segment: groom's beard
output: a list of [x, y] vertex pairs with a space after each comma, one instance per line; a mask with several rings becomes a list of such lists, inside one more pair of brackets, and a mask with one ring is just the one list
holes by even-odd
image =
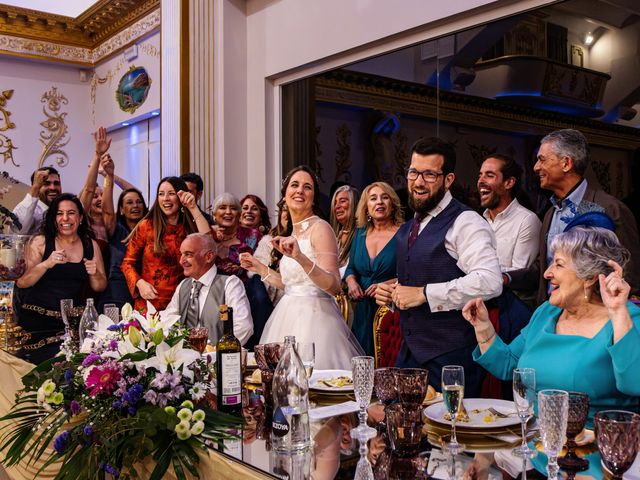
[[414, 198], [414, 194], [413, 189], [410, 193], [408, 201], [409, 206], [413, 211], [421, 216], [423, 216], [429, 212], [438, 205], [439, 202], [444, 198], [446, 191], [445, 186], [444, 188], [444, 181], [439, 189], [433, 192], [430, 196], [425, 199], [421, 200]]

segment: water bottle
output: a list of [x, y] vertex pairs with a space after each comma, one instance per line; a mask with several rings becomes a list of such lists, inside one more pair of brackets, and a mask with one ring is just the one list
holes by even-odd
[[93, 298], [88, 298], [86, 301], [86, 305], [80, 321], [79, 330], [79, 342], [81, 347], [84, 342], [85, 338], [92, 336], [92, 332], [96, 330], [97, 326], [98, 315], [97, 311], [95, 307]]
[[298, 452], [309, 448], [311, 444], [308, 410], [308, 380], [304, 366], [295, 348], [296, 341], [294, 336], [286, 336], [284, 351], [275, 370], [272, 387], [274, 404], [272, 427], [272, 446], [275, 451], [287, 453]]

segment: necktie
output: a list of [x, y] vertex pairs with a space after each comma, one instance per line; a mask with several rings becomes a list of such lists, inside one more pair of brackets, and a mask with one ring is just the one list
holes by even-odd
[[410, 249], [415, 242], [418, 236], [420, 228], [420, 225], [425, 216], [417, 214], [414, 217], [409, 236], [408, 241], [408, 246]]
[[203, 285], [200, 281], [194, 281], [193, 283], [192, 294], [189, 300], [186, 316], [185, 323], [188, 328], [195, 327], [198, 325], [199, 301], [199, 293]]

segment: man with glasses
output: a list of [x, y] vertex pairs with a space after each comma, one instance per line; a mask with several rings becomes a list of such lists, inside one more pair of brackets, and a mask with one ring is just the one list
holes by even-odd
[[416, 214], [413, 220], [404, 224], [396, 235], [398, 281], [396, 285], [379, 284], [376, 291], [376, 302], [381, 305], [393, 304], [399, 309], [403, 341], [397, 360], [397, 366], [429, 369], [429, 383], [439, 391], [442, 367], [451, 364], [465, 367], [465, 392], [468, 397], [479, 397], [483, 374], [481, 369], [473, 360], [471, 354], [477, 343], [473, 329], [462, 316], [461, 309], [471, 299], [480, 297], [486, 300], [499, 295], [502, 289], [502, 280], [493, 231], [481, 216], [453, 198], [449, 190], [455, 179], [455, 150], [439, 138], [419, 139], [412, 147], [411, 165], [407, 171], [409, 205]]

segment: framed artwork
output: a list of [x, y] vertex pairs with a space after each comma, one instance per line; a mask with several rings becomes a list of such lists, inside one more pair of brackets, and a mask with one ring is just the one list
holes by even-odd
[[152, 82], [145, 68], [141, 67], [131, 66], [128, 72], [123, 75], [120, 80], [116, 92], [116, 99], [120, 109], [128, 113], [132, 113], [145, 102]]

